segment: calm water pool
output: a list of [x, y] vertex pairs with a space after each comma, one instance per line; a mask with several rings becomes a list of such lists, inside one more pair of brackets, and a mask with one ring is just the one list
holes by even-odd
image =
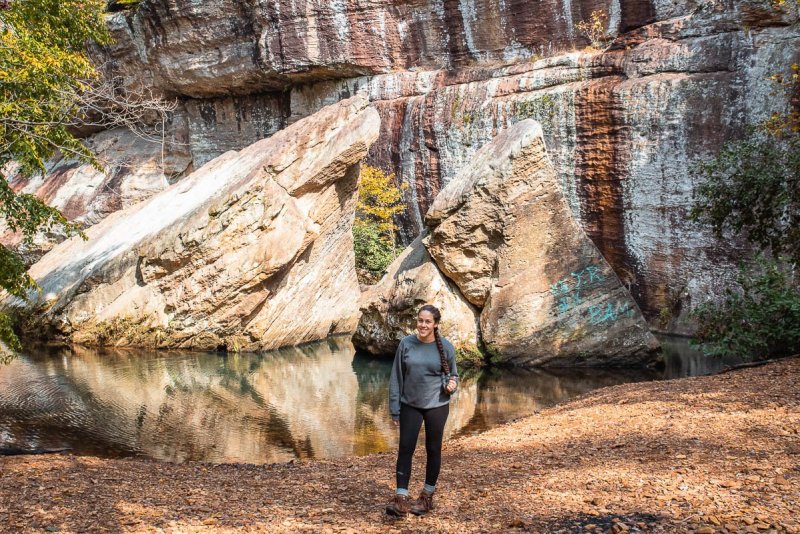
[[[264, 463], [281, 462], [297, 458], [327, 458], [394, 450], [398, 436], [388, 416], [388, 382], [391, 360], [377, 360], [356, 354], [347, 338], [335, 338], [320, 343], [258, 355], [98, 350], [79, 348], [29, 352], [0, 368], [0, 447], [33, 448], [70, 448], [73, 453], [107, 457], [138, 456], [174, 462], [191, 461]], [[466, 377], [452, 404], [446, 436], [470, 435], [598, 388], [622, 383], [711, 373], [732, 362], [712, 361], [691, 350], [685, 340], [664, 338], [666, 370], [509, 370], [475, 373]]]

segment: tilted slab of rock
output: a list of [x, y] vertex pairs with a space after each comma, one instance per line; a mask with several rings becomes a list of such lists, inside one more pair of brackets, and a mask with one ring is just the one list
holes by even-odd
[[425, 219], [432, 231], [428, 239], [428, 250], [443, 272], [457, 284], [467, 299], [482, 308], [480, 324], [482, 337], [487, 349], [507, 361], [522, 365], [605, 365], [639, 363], [650, 360], [657, 345], [636, 304], [608, 264], [574, 219], [561, 191], [554, 169], [548, 158], [539, 124], [532, 120], [525, 120], [504, 131], [477, 153], [471, 164], [439, 193]]
[[[67, 219], [84, 227], [95, 224], [113, 212], [133, 205], [168, 187], [170, 183], [186, 172], [192, 161], [186, 143], [186, 123], [177, 116], [169, 126], [162, 143], [147, 139], [129, 129], [117, 128], [92, 135], [84, 141], [103, 165], [103, 170], [59, 155], [48, 162], [46, 175], [29, 176], [15, 175], [9, 185], [17, 192], [35, 195], [52, 207], [58, 208]], [[50, 232], [43, 232], [36, 236], [33, 246], [20, 246], [21, 235], [0, 230], [0, 242], [21, 252], [29, 263], [33, 263], [64, 237]]]
[[255, 350], [298, 344], [339, 332], [352, 332], [356, 326], [359, 294], [353, 258], [351, 227], [357, 197], [358, 165], [379, 132], [378, 112], [368, 107], [366, 99], [356, 97], [328, 108], [238, 152], [228, 152], [149, 200], [114, 214], [88, 230], [88, 242], [74, 238], [57, 246], [29, 270], [43, 290], [34, 323], [47, 324], [79, 343], [154, 344], [161, 346]]
[[403, 337], [415, 331], [417, 309], [428, 302], [437, 306], [442, 314], [441, 333], [451, 341], [458, 351], [476, 351], [478, 339], [477, 311], [462, 297], [458, 289], [441, 274], [422, 243], [424, 236], [420, 236], [390, 265], [385, 276], [361, 296], [361, 317], [352, 341], [356, 347], [377, 355], [393, 354]]

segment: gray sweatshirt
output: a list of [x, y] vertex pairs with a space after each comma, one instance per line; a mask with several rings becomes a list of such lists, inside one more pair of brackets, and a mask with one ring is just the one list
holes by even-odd
[[[424, 409], [439, 407], [450, 402], [450, 395], [444, 391], [443, 384], [450, 378], [443, 376], [441, 362], [436, 342], [423, 343], [413, 334], [402, 339], [396, 352], [391, 374], [389, 388], [389, 403], [390, 413], [393, 419], [399, 418], [401, 402], [417, 408]], [[450, 369], [450, 377], [459, 377], [455, 360], [455, 349], [447, 339], [442, 338], [442, 343]]]

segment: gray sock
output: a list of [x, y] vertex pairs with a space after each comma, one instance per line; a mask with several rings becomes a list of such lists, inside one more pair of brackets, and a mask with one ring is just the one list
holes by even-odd
[[425, 484], [423, 489], [426, 493], [433, 494], [435, 490], [435, 486], [430, 486], [432, 485]]
[[408, 497], [409, 496], [408, 489], [404, 488], [397, 488], [396, 490], [396, 494]]

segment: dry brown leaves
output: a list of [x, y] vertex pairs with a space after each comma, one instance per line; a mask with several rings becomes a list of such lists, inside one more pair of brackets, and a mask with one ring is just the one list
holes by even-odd
[[[66, 456], [0, 458], [0, 531], [7, 532], [460, 532], [800, 532], [800, 433], [800, 358], [716, 376], [616, 386], [591, 393], [577, 400], [480, 435], [447, 443], [433, 514], [394, 521], [384, 516], [383, 507], [393, 492], [394, 455], [384, 454], [332, 461], [319, 461], [267, 466], [184, 464], [178, 465], [139, 460], [113, 460]], [[416, 459], [413, 483], [420, 487], [425, 453], [421, 451]]]

